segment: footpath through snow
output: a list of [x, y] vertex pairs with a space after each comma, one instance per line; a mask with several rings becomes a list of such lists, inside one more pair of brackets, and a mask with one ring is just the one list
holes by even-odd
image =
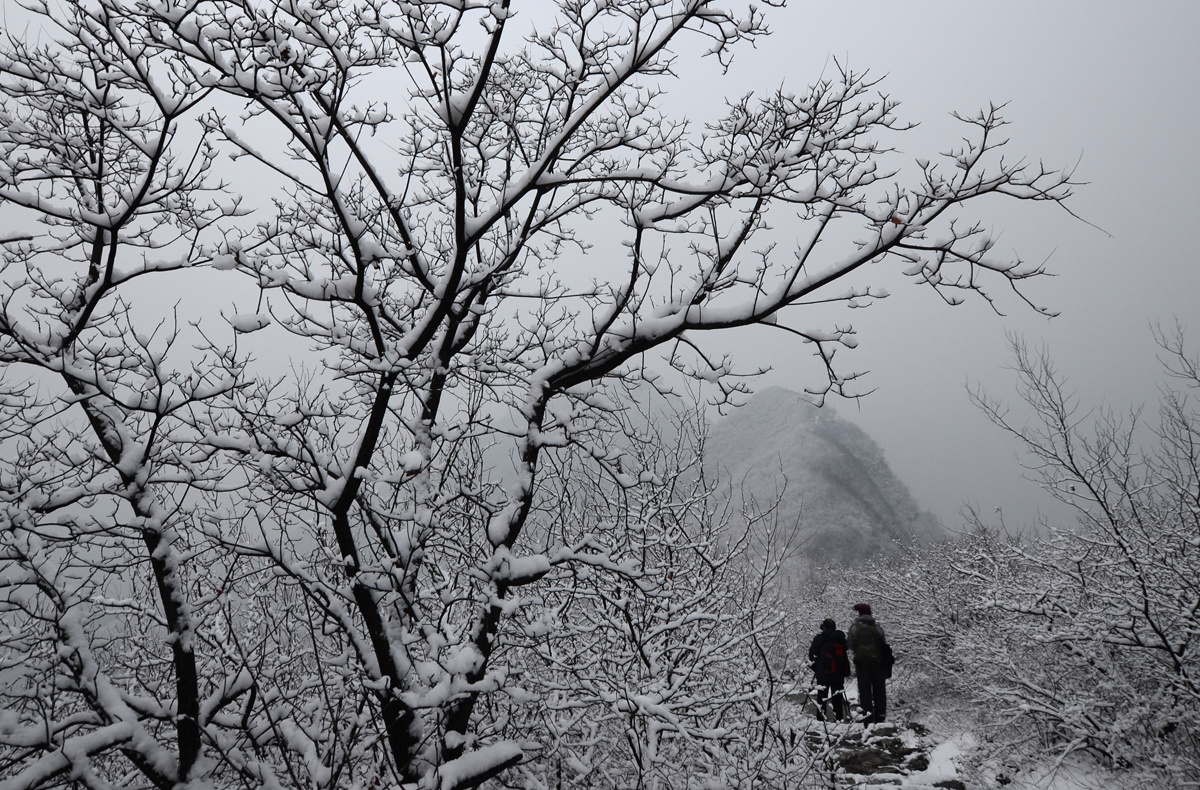
[[959, 777], [955, 758], [959, 755], [960, 747], [956, 740], [940, 741], [919, 723], [864, 725], [856, 724], [830, 724], [814, 722], [804, 735], [810, 744], [821, 752], [827, 786], [839, 788], [870, 787], [886, 790], [890, 788], [903, 788], [907, 790], [967, 790], [967, 786]]
[[[815, 717], [816, 709], [804, 691], [794, 690], [785, 697], [794, 706], [797, 731], [818, 755], [820, 784], [830, 789], [911, 790], [1116, 790], [1124, 786], [1119, 775], [1076, 760], [1055, 763], [1004, 767], [977, 754], [977, 741], [971, 733], [932, 729], [924, 723], [910, 720], [903, 709], [896, 711], [896, 722], [872, 725], [818, 721]], [[853, 705], [854, 691], [847, 689]]]

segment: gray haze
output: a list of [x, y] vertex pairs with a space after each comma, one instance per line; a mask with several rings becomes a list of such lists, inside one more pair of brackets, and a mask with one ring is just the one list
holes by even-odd
[[719, 475], [725, 485], [730, 485], [735, 501], [753, 500], [760, 509], [775, 506], [774, 519], [794, 556], [788, 567], [801, 573], [809, 566], [851, 565], [868, 558], [899, 553], [902, 544], [939, 539], [945, 533], [933, 514], [922, 512], [904, 484], [892, 472], [880, 447], [861, 428], [839, 417], [832, 405], [818, 410], [796, 392], [770, 386], [757, 393], [748, 404], [715, 423], [705, 446], [705, 466], [711, 479]]
[[[1013, 528], [1032, 522], [1040, 512], [1062, 521], [1070, 515], [1022, 476], [1017, 447], [969, 404], [964, 386], [969, 381], [1009, 400], [1014, 388], [1005, 333], [1021, 333], [1032, 345], [1046, 344], [1086, 407], [1106, 403], [1118, 409], [1155, 400], [1160, 376], [1149, 324], [1154, 321], [1191, 323], [1193, 348], [1200, 348], [1200, 323], [1194, 303], [1200, 293], [1200, 261], [1192, 239], [1200, 212], [1197, 81], [1200, 76], [1200, 4], [1192, 2], [1012, 2], [988, 4], [924, 1], [915, 3], [854, 2], [794, 4], [770, 17], [775, 35], [756, 50], [740, 54], [722, 93], [807, 83], [832, 66], [832, 58], [887, 78], [880, 88], [901, 101], [900, 116], [922, 124], [898, 143], [909, 157], [933, 154], [953, 145], [961, 133], [948, 111], [972, 112], [992, 102], [1007, 103], [1011, 156], [1045, 160], [1053, 168], [1078, 164], [1076, 179], [1089, 182], [1069, 206], [1103, 233], [1050, 206], [1000, 204], [985, 217], [1002, 233], [998, 250], [1047, 264], [1054, 276], [1029, 283], [1028, 293], [1036, 303], [1062, 312], [1049, 322], [1012, 298], [1000, 298], [1001, 317], [979, 298], [950, 309], [934, 293], [890, 272], [869, 273], [859, 281], [887, 285], [893, 296], [867, 309], [837, 315], [840, 323], [853, 322], [862, 345], [841, 355], [848, 368], [870, 372], [862, 388], [877, 390], [859, 404], [840, 403], [839, 414], [860, 424], [885, 450], [889, 463], [921, 503], [953, 529], [964, 501], [994, 518], [998, 507]], [[815, 383], [809, 348], [763, 326], [730, 338], [726, 347], [744, 369], [763, 364], [774, 368], [757, 386], [778, 385], [799, 391]]]
[[[1149, 326], [1153, 320], [1193, 319], [1200, 267], [1190, 236], [1199, 216], [1196, 79], [1200, 74], [1200, 48], [1192, 41], [1200, 26], [1200, 4], [1193, 2], [1122, 3], [1017, 0], [988, 4], [924, 0], [914, 3], [851, 0], [847, 2], [794, 2], [786, 9], [766, 9], [774, 34], [755, 49], [741, 49], [730, 72], [681, 51], [678, 82], [667, 82], [664, 109], [703, 118], [721, 113], [717, 98], [784, 87], [799, 90], [841, 64], [885, 78], [879, 89], [902, 101], [900, 116], [921, 126], [892, 140], [907, 161], [955, 146], [964, 131], [948, 112], [973, 112], [991, 103], [1009, 102], [1010, 155], [1076, 169], [1076, 179], [1089, 182], [1069, 205], [1098, 230], [1052, 206], [995, 204], [979, 214], [1002, 233], [998, 250], [1047, 264], [1055, 276], [1028, 284], [1030, 298], [1063, 314], [1048, 322], [1002, 289], [996, 293], [999, 316], [980, 298], [951, 309], [931, 290], [914, 286], [891, 268], [861, 273], [854, 283], [886, 286], [893, 296], [864, 310], [839, 311], [813, 319], [798, 313], [794, 323], [803, 329], [854, 323], [861, 345], [838, 356], [845, 370], [870, 371], [860, 389], [876, 391], [858, 403], [834, 403], [841, 416], [858, 424], [882, 447], [888, 463], [921, 504], [953, 529], [964, 501], [991, 515], [1000, 507], [1013, 528], [1032, 522], [1040, 512], [1060, 520], [1068, 516], [1022, 475], [1017, 446], [970, 406], [963, 386], [969, 381], [1007, 398], [1014, 388], [1005, 333], [1019, 332], [1034, 344], [1046, 344], [1087, 405], [1105, 401], [1119, 408], [1154, 400], [1159, 377]], [[730, 353], [741, 372], [771, 367], [753, 386], [801, 390], [821, 382], [810, 348], [767, 326], [708, 339], [708, 347]], [[216, 308], [230, 312], [220, 273], [206, 272], [183, 282], [191, 294], [212, 292]], [[3, 3], [3, 19], [11, 30], [27, 17], [12, 3]], [[787, 216], [773, 219], [781, 241], [789, 232]], [[1200, 322], [1194, 322], [1192, 340], [1200, 347]]]

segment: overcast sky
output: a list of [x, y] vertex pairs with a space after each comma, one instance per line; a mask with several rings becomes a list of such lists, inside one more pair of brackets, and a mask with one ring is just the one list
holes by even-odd
[[[712, 105], [716, 98], [786, 86], [798, 91], [832, 67], [832, 60], [887, 78], [880, 88], [901, 101], [900, 116], [922, 125], [899, 140], [906, 155], [931, 156], [955, 144], [963, 130], [948, 116], [952, 109], [970, 113], [992, 102], [1006, 102], [1012, 153], [1062, 168], [1078, 164], [1076, 178], [1085, 181], [1070, 207], [1104, 233], [1052, 206], [996, 204], [980, 214], [1003, 233], [998, 249], [1047, 263], [1056, 278], [1043, 278], [1028, 287], [1032, 299], [1062, 313], [1051, 321], [1011, 302], [1000, 317], [978, 298], [951, 309], [929, 290], [888, 272], [871, 273], [865, 281], [888, 287], [892, 297], [849, 315], [859, 333], [860, 349], [843, 355], [849, 368], [871, 372], [865, 384], [877, 390], [860, 404], [832, 401], [833, 407], [873, 435], [920, 503], [954, 527], [964, 501], [991, 513], [1000, 506], [1013, 527], [1033, 521], [1039, 510], [1051, 512], [1052, 501], [1023, 479], [1016, 444], [987, 422], [966, 399], [965, 382], [977, 382], [999, 397], [1013, 392], [1006, 333], [1019, 332], [1033, 344], [1045, 343], [1087, 405], [1104, 401], [1120, 408], [1154, 400], [1160, 377], [1148, 324], [1154, 320], [1191, 322], [1193, 344], [1200, 349], [1200, 321], [1194, 320], [1200, 263], [1192, 240], [1200, 220], [1200, 155], [1197, 151], [1200, 3], [1193, 1], [1143, 3], [1051, 0], [979, 3], [921, 0], [906, 2], [851, 1], [799, 2], [767, 13], [774, 33], [753, 50], [741, 49], [731, 72], [722, 76], [713, 63], [684, 58], [669, 103], [685, 109]], [[799, 390], [813, 384], [810, 350], [777, 331], [760, 327], [722, 339], [744, 369], [767, 364], [775, 369], [755, 386], [777, 385]]]
[[[981, 214], [1003, 233], [999, 249], [1047, 263], [1054, 275], [1029, 285], [1033, 299], [1062, 313], [1052, 321], [1014, 305], [999, 317], [978, 299], [950, 309], [931, 291], [881, 273], [870, 281], [887, 283], [893, 296], [852, 316], [862, 345], [847, 357], [877, 391], [860, 404], [832, 401], [839, 413], [863, 426], [883, 447], [893, 467], [921, 503], [953, 527], [965, 500], [992, 514], [1000, 506], [1012, 527], [1033, 521], [1039, 511], [1061, 518], [1066, 515], [1022, 476], [1017, 447], [968, 403], [964, 384], [969, 380], [1007, 398], [1014, 392], [1006, 332], [1019, 332], [1032, 344], [1045, 344], [1085, 404], [1107, 403], [1119, 408], [1155, 400], [1160, 379], [1149, 323], [1177, 318], [1191, 324], [1193, 348], [1200, 348], [1200, 262], [1194, 240], [1200, 220], [1200, 156], [1197, 152], [1200, 2], [1067, 2], [1063, 0], [980, 3], [920, 0], [911, 3], [860, 1], [832, 3], [798, 2], [770, 17], [775, 34], [755, 51], [741, 53], [724, 91], [808, 84], [834, 58], [887, 77], [883, 89], [902, 102], [901, 117], [923, 124], [902, 145], [914, 157], [946, 149], [960, 134], [948, 111], [974, 111], [992, 102], [1006, 102], [1012, 151], [1060, 168], [1078, 163], [1076, 177], [1087, 182], [1070, 204], [1074, 211], [1111, 234], [1111, 238], [1050, 206], [1000, 205]], [[761, 382], [797, 389], [813, 384], [796, 360], [811, 352], [766, 329], [731, 344], [741, 363], [769, 363], [776, 369]]]

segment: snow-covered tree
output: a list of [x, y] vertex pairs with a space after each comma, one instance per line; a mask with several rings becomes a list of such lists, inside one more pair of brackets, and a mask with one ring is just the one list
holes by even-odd
[[1185, 787], [1200, 779], [1200, 652], [1200, 417], [1192, 400], [1200, 386], [1200, 363], [1186, 351], [1182, 329], [1156, 332], [1171, 385], [1163, 387], [1157, 422], [1143, 426], [1140, 409], [1124, 420], [1108, 409], [1084, 413], [1045, 352], [1035, 352], [1022, 342], [1013, 343], [1022, 399], [1032, 412], [1014, 412], [977, 389], [972, 397], [993, 421], [1023, 441], [1031, 456], [1029, 468], [1041, 485], [1079, 514], [1074, 525], [1041, 525], [1041, 534], [1013, 537], [985, 524], [981, 515], [968, 511], [970, 531], [951, 541], [908, 549], [904, 563], [876, 568], [864, 578], [871, 596], [904, 613], [903, 627], [891, 633], [905, 668], [931, 694], [936, 688], [975, 702], [979, 725], [1002, 759], [1088, 752], [1111, 766], [1130, 769], [1150, 784]]
[[700, 472], [704, 431], [697, 411], [663, 431], [664, 415], [651, 424], [641, 411], [622, 413], [623, 434], [639, 467], [656, 475], [654, 485], [626, 489], [576, 453], [551, 450], [543, 471], [544, 492], [527, 528], [540, 534], [537, 543], [561, 545], [536, 599], [501, 640], [524, 653], [519, 685], [540, 701], [537, 705], [505, 701], [505, 715], [527, 741], [552, 736], [553, 749], [526, 769], [541, 772], [537, 784], [558, 786], [686, 788], [702, 782], [744, 785], [769, 776], [779, 781], [804, 777], [811, 765], [803, 760], [788, 761], [774, 704], [782, 690], [766, 658], [767, 643], [784, 619], [774, 582], [782, 560], [779, 533], [764, 525], [772, 511], [734, 511], [729, 496], [717, 495]]
[[1123, 420], [1106, 408], [1089, 421], [1045, 352], [1035, 353], [1022, 342], [1013, 343], [1022, 400], [1033, 409], [1033, 422], [1019, 425], [1002, 404], [977, 391], [972, 396], [994, 422], [1021, 439], [1032, 457], [1030, 467], [1046, 490], [1079, 513], [1076, 525], [1053, 529], [1031, 546], [1010, 542], [1003, 561], [1024, 569], [1012, 582], [998, 585], [979, 577], [983, 605], [1010, 615], [1008, 621], [1044, 660], [1014, 662], [1001, 669], [994, 692], [1012, 712], [1024, 712], [1050, 731], [1056, 744], [1093, 750], [1118, 764], [1165, 771], [1177, 781], [1195, 781], [1200, 775], [1197, 748], [1200, 744], [1200, 417], [1192, 401], [1200, 384], [1200, 364], [1187, 351], [1182, 328], [1156, 330], [1165, 370], [1180, 385], [1163, 387], [1157, 423], [1142, 429], [1139, 409]]
[[[700, 748], [712, 738], [711, 760], [731, 752], [720, 721], [761, 703], [761, 693], [707, 685], [713, 657], [754, 642], [762, 602], [727, 592], [730, 544], [705, 535], [713, 520], [689, 515], [622, 419], [634, 384], [661, 389], [670, 370], [715, 384], [721, 400], [742, 388], [729, 363], [704, 351], [707, 332], [762, 323], [813, 345], [829, 376], [814, 392], [853, 394], [835, 349], [856, 344], [852, 327], [798, 328], [808, 304], [860, 306], [884, 294], [851, 277], [869, 264], [894, 263], [953, 302], [994, 282], [1015, 286], [1041, 269], [995, 256], [990, 235], [962, 207], [988, 194], [1059, 203], [1069, 194], [1069, 176], [1000, 157], [1002, 120], [994, 109], [963, 118], [969, 135], [939, 163], [920, 159], [913, 179], [892, 179], [885, 138], [905, 128], [867, 76], [843, 72], [803, 90], [731, 100], [722, 115], [697, 127], [660, 111], [661, 94], [696, 43], [721, 62], [767, 31], [761, 10], [707, 0], [564, 0], [548, 8], [487, 1], [295, 0], [86, 0], [60, 5], [28, 0], [35, 23], [5, 29], [0, 47], [0, 216], [6, 224], [0, 317], [2, 517], [0, 739], [5, 790], [59, 785], [373, 787], [397, 783], [460, 790], [557, 751], [554, 731], [526, 723], [554, 706], [551, 679], [587, 666], [593, 686], [567, 689], [603, 724], [637, 712], [629, 749]], [[618, 504], [585, 508], [569, 525], [539, 520], [548, 500], [578, 496], [567, 480], [603, 481]], [[558, 613], [586, 589], [588, 616], [607, 616], [590, 648]], [[644, 665], [623, 688], [613, 661], [633, 645]], [[562, 658], [529, 689], [516, 678], [553, 655]], [[563, 453], [591, 471], [571, 477], [548, 473]], [[706, 777], [735, 785], [762, 775], [713, 768]], [[645, 576], [677, 562], [678, 591]], [[786, 250], [770, 234], [768, 217], [800, 241]], [[600, 603], [624, 583], [638, 596]], [[552, 782], [530, 768], [521, 782]]]

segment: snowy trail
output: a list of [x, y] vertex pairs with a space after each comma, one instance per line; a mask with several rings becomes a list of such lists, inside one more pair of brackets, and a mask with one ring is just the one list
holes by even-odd
[[786, 699], [796, 705], [796, 723], [813, 746], [826, 750], [827, 786], [843, 790], [855, 788], [910, 790], [1117, 790], [1126, 787], [1119, 775], [1086, 763], [1083, 759], [1022, 765], [1018, 770], [1008, 769], [991, 761], [981, 761], [976, 737], [968, 732], [957, 732], [943, 728], [933, 730], [897, 711], [897, 722], [873, 725], [820, 722], [814, 716], [815, 710], [801, 689], [792, 689]]
[[938, 742], [938, 737], [916, 722], [902, 725], [883, 724], [866, 727], [855, 725], [844, 735], [835, 751], [834, 759], [840, 768], [838, 775], [840, 788], [870, 787], [879, 789], [900, 788], [907, 790], [966, 790], [967, 786], [959, 777], [956, 760], [963, 750], [962, 737]]
[[1057, 766], [1049, 764], [1028, 766], [1013, 777], [1000, 771], [983, 769], [965, 772], [960, 769], [969, 763], [976, 741], [970, 733], [953, 735], [933, 733], [916, 723], [876, 725], [868, 728], [857, 725], [840, 725], [832, 758], [837, 767], [835, 786], [841, 790], [860, 788], [908, 790], [1117, 790], [1123, 786], [1118, 776], [1078, 761], [1071, 761]]

